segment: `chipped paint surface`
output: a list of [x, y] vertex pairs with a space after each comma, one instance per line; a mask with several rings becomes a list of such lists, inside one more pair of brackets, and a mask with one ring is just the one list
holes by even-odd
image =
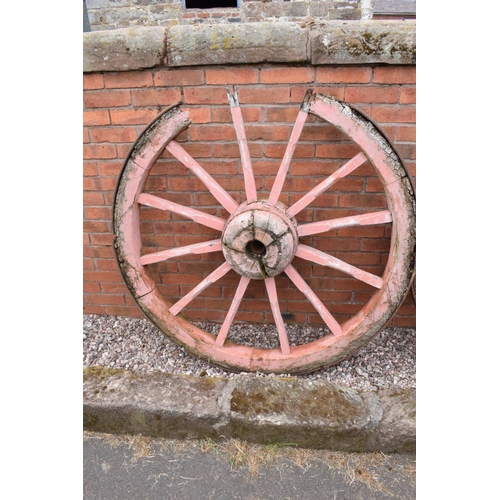
[[[255, 183], [236, 92], [230, 98], [233, 119], [239, 131], [237, 135], [244, 166], [246, 201], [239, 205], [175, 140], [176, 136], [190, 124], [188, 114], [176, 106], [160, 115], [143, 133], [131, 150], [121, 174], [114, 207], [114, 221], [116, 254], [125, 281], [144, 314], [167, 335], [190, 352], [229, 370], [286, 373], [307, 373], [339, 362], [355, 352], [384, 326], [401, 304], [411, 284], [415, 258], [415, 197], [406, 169], [387, 139], [369, 119], [346, 104], [331, 97], [309, 91], [300, 107], [298, 118], [270, 198], [266, 200], [256, 200]], [[362, 151], [288, 209], [278, 201], [293, 152], [300, 135], [300, 130], [308, 114], [316, 116], [338, 128], [359, 146]], [[325, 221], [297, 224], [294, 216], [332, 185], [362, 165], [366, 160], [374, 167], [384, 187], [388, 209]], [[391, 245], [385, 272], [381, 278], [317, 249], [300, 243], [300, 238], [328, 231], [332, 228], [391, 224], [392, 232]], [[144, 186], [150, 169], [165, 148], [200, 179], [230, 214], [227, 220], [144, 193]], [[314, 264], [332, 268], [372, 286], [375, 291], [365, 307], [341, 325], [291, 264], [295, 256]], [[146, 205], [173, 212], [220, 232], [220, 237], [204, 242], [142, 256], [139, 226], [139, 205]], [[280, 347], [275, 349], [260, 349], [231, 343], [227, 339], [227, 333], [252, 278], [263, 280], [279, 335]], [[148, 272], [148, 264], [181, 255], [199, 254], [222, 251], [226, 261], [173, 305], [161, 293]], [[314, 307], [330, 330], [330, 334], [307, 344], [290, 346], [280, 309], [275, 277], [284, 272]], [[218, 336], [211, 335], [185, 320], [179, 312], [204, 290], [232, 270], [241, 275], [237, 290]]]

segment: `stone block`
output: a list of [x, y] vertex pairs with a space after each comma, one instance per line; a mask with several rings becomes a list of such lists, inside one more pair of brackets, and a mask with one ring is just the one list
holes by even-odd
[[304, 1], [298, 1], [292, 2], [283, 3], [283, 15], [290, 17], [303, 17], [307, 16], [308, 10], [308, 4]]
[[130, 372], [121, 372], [116, 369], [116, 374], [101, 376], [87, 375], [84, 379], [84, 428], [95, 432], [140, 434], [175, 439], [216, 437], [220, 427], [223, 410], [218, 402], [227, 383], [221, 379], [178, 376], [160, 373], [150, 374], [143, 376]]
[[110, 4], [109, 0], [86, 0], [86, 3], [87, 9], [102, 9], [109, 8]]
[[108, 433], [133, 434], [174, 439], [235, 438], [263, 444], [295, 444], [302, 447], [354, 452], [414, 452], [416, 440], [416, 390], [391, 389], [365, 392], [323, 380], [268, 378], [240, 375], [230, 380], [158, 373], [140, 374], [124, 370], [96, 367], [84, 369], [83, 400], [83, 418], [85, 430]]
[[158, 21], [176, 19], [180, 21], [182, 18], [182, 13], [183, 13], [181, 4], [174, 5], [153, 5], [149, 7], [149, 18], [153, 21]]
[[416, 390], [393, 389], [379, 391], [378, 397], [382, 410], [382, 417], [378, 426], [377, 430], [375, 447], [379, 449], [393, 449], [397, 448], [400, 452], [407, 452], [412, 453], [416, 451]]
[[369, 437], [363, 430], [370, 425], [370, 415], [362, 399], [356, 390], [322, 381], [267, 379], [250, 378], [240, 380], [231, 395], [230, 408], [231, 435], [253, 442], [279, 444], [293, 444], [308, 448], [327, 448], [348, 451], [366, 451], [366, 445]]
[[83, 72], [102, 71], [119, 71], [140, 69], [154, 67], [162, 64], [164, 57], [164, 44], [165, 28], [159, 27], [137, 27], [131, 28], [83, 33]]
[[219, 64], [238, 64], [272, 62], [307, 62], [307, 38], [308, 32], [295, 23], [277, 22], [263, 22], [261, 23], [221, 24], [217, 25], [182, 25], [171, 27], [167, 34], [167, 56], [169, 66], [189, 66]]
[[329, 2], [313, 2], [309, 4], [309, 15], [312, 17], [320, 17], [324, 19], [326, 19], [328, 15], [328, 13], [330, 6]]
[[343, 21], [330, 21], [318, 24], [310, 33], [310, 41], [311, 61], [312, 65], [333, 64], [371, 64], [376, 63], [399, 64], [416, 64], [416, 23], [412, 21]]
[[362, 10], [354, 8], [333, 8], [329, 10], [326, 19], [331, 20], [360, 20], [362, 16]]

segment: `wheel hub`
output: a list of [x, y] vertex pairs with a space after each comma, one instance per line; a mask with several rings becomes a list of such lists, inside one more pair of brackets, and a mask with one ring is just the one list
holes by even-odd
[[241, 275], [254, 279], [264, 279], [280, 274], [290, 263], [295, 255], [298, 243], [297, 224], [294, 218], [287, 215], [284, 208], [270, 205], [265, 202], [254, 202], [249, 204], [243, 204], [228, 220], [223, 230], [222, 237], [222, 250], [225, 258], [234, 270]]

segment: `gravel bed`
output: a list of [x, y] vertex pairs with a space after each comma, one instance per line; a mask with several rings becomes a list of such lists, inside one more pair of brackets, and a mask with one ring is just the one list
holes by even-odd
[[[241, 376], [276, 377], [289, 377], [298, 379], [329, 380], [362, 390], [374, 390], [386, 388], [416, 388], [416, 329], [395, 327], [385, 329], [352, 357], [332, 367], [322, 369], [307, 375], [282, 375], [255, 373], [235, 374], [213, 366], [190, 354], [159, 331], [149, 320], [124, 317], [93, 315], [86, 314], [83, 318], [83, 367], [99, 366], [132, 370], [141, 373], [157, 371], [173, 374], [230, 378]], [[255, 338], [259, 347], [270, 348], [278, 345], [277, 334], [274, 325], [245, 325], [232, 325], [228, 339], [247, 345]], [[297, 345], [325, 335], [328, 331], [324, 328], [316, 328], [286, 325], [291, 345]], [[217, 333], [220, 325], [197, 321], [196, 325], [211, 333]]]

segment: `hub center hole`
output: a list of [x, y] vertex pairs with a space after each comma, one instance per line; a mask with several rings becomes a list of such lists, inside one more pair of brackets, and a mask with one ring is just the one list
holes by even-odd
[[252, 240], [247, 244], [246, 249], [248, 254], [252, 257], [263, 257], [266, 253], [266, 247], [261, 241], [257, 240]]

